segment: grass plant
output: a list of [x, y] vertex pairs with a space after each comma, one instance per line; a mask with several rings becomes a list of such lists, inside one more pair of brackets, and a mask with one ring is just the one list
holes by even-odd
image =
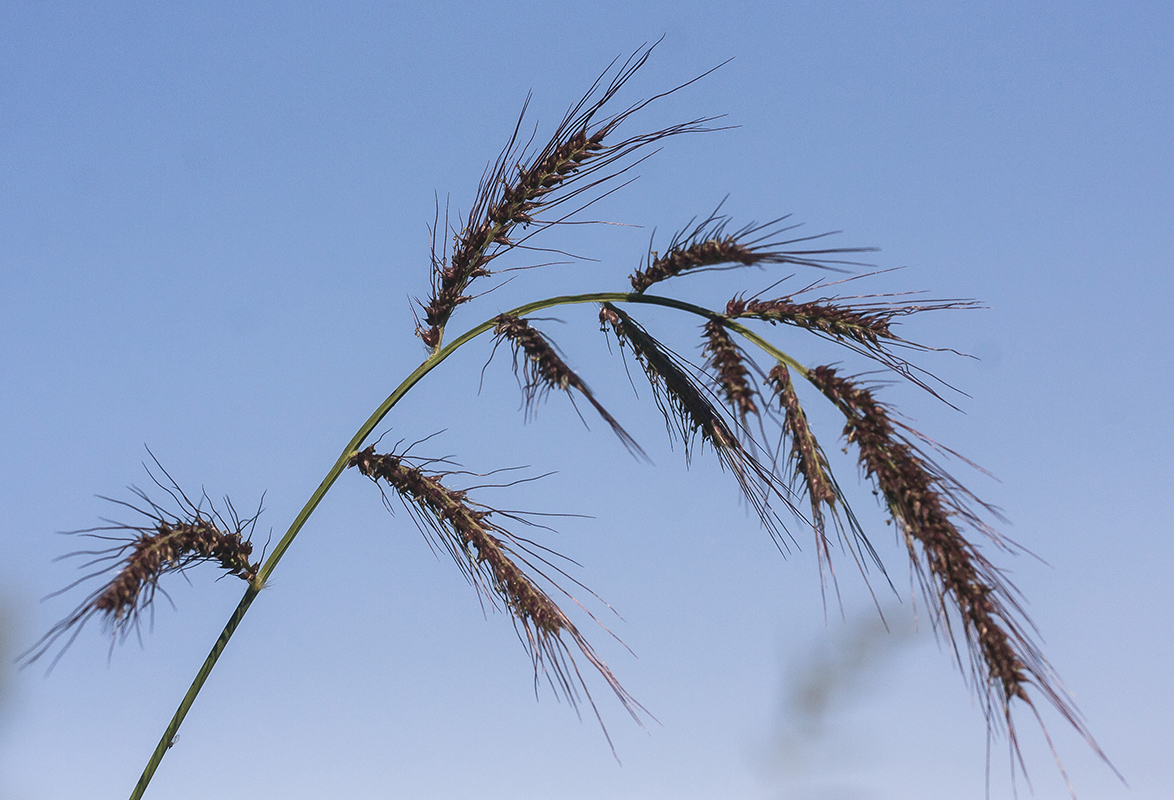
[[[484, 335], [510, 348], [527, 415], [554, 393], [587, 403], [638, 460], [646, 456], [634, 436], [606, 409], [550, 338], [533, 324], [539, 311], [578, 303], [598, 306], [601, 329], [651, 386], [651, 395], [688, 460], [711, 452], [738, 485], [747, 503], [782, 550], [792, 545], [784, 521], [793, 517], [813, 531], [822, 575], [835, 581], [832, 554], [837, 541], [863, 574], [881, 563], [808, 421], [804, 403], [827, 402], [844, 417], [843, 436], [902, 539], [936, 625], [966, 667], [993, 732], [1005, 734], [1013, 753], [1019, 754], [1014, 711], [1024, 708], [1043, 726], [1039, 705], [1050, 705], [1101, 754], [1034, 638], [1016, 591], [981, 548], [1009, 554], [1017, 548], [990, 526], [999, 516], [945, 470], [938, 458], [953, 455], [904, 423], [878, 397], [877, 379], [848, 374], [838, 365], [804, 364], [785, 351], [781, 334], [818, 336], [844, 348], [846, 356], [915, 384], [937, 397], [942, 386], [908, 359], [929, 349], [894, 332], [897, 320], [925, 312], [970, 308], [971, 300], [910, 301], [901, 296], [845, 297], [835, 293], [867, 248], [830, 247], [823, 236], [796, 236], [785, 218], [738, 227], [718, 210], [674, 236], [661, 252], [650, 250], [629, 277], [630, 289], [538, 299], [478, 323], [449, 340], [448, 327], [500, 272], [499, 259], [535, 252], [533, 241], [631, 180], [632, 168], [669, 138], [712, 130], [715, 118], [702, 117], [649, 133], [626, 133], [638, 113], [662, 94], [613, 111], [618, 95], [653, 51], [650, 46], [607, 69], [539, 147], [526, 132], [525, 109], [504, 149], [487, 169], [466, 218], [455, 226], [438, 219], [433, 231], [430, 293], [420, 300], [416, 332], [425, 357], [362, 424], [268, 556], [254, 563], [249, 536], [257, 516], [242, 518], [226, 500], [219, 509], [206, 496], [190, 499], [160, 467], [156, 485], [172, 502], [160, 505], [139, 491], [134, 502], [114, 501], [137, 518], [78, 532], [105, 543], [107, 549], [79, 551], [89, 573], [79, 582], [102, 581], [74, 610], [22, 656], [26, 663], [51, 655], [52, 665], [90, 620], [105, 622], [114, 643], [135, 634], [165, 575], [205, 561], [245, 583], [244, 594], [159, 741], [130, 797], [142, 797], [210, 672], [250, 607], [322, 498], [348, 469], [377, 482], [387, 504], [397, 500], [438, 548], [446, 551], [480, 594], [511, 617], [537, 673], [573, 703], [585, 701], [603, 723], [588, 684], [594, 671], [637, 721], [644, 714], [560, 604], [580, 605], [570, 590], [585, 590], [560, 567], [561, 557], [515, 531], [526, 519], [476, 502], [456, 471], [407, 450], [380, 452], [370, 438], [400, 400], [458, 349]], [[739, 285], [709, 308], [657, 293], [697, 273], [778, 265], [815, 271], [824, 277], [791, 294], [767, 299]], [[697, 320], [703, 363], [693, 365], [647, 327], [641, 315], [651, 305]]]

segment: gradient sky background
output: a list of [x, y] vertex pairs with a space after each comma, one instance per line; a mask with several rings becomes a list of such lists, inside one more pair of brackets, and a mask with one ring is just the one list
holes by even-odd
[[[730, 64], [630, 121], [632, 133], [717, 113], [738, 129], [669, 141], [632, 186], [595, 207], [591, 216], [638, 226], [551, 231], [545, 241], [599, 260], [530, 272], [457, 314], [453, 333], [523, 301], [559, 292], [622, 290], [657, 227], [662, 239], [721, 201], [738, 224], [793, 212], [811, 233], [843, 229], [838, 244], [880, 246], [876, 266], [907, 268], [859, 283], [860, 292], [918, 291], [983, 300], [990, 309], [916, 317], [901, 329], [910, 338], [975, 354], [979, 361], [939, 355], [919, 362], [967, 392], [960, 414], [904, 386], [885, 393], [925, 431], [989, 469], [999, 482], [959, 467], [959, 475], [1014, 522], [1006, 532], [1049, 563], [997, 556], [1027, 598], [1050, 657], [1131, 793], [1054, 714], [1044, 713], [1081, 798], [1164, 798], [1174, 783], [1170, 498], [1174, 496], [1170, 303], [1174, 254], [1174, 8], [1168, 3], [628, 3], [560, 4], [226, 3], [5, 3], [0, 20], [0, 607], [5, 664], [74, 606], [81, 594], [38, 602], [76, 577], [73, 565], [51, 560], [77, 545], [53, 532], [87, 527], [114, 510], [94, 495], [128, 498], [149, 446], [182, 485], [249, 506], [266, 494], [258, 541], [283, 531], [360, 422], [421, 357], [408, 299], [427, 293], [429, 232], [437, 198], [464, 212], [486, 162], [498, 154], [530, 89], [541, 138], [610, 60], [665, 36], [621, 103], [672, 87], [734, 56]], [[490, 340], [469, 347], [418, 386], [381, 427], [392, 441], [446, 431], [421, 449], [480, 471], [522, 464], [556, 476], [483, 496], [502, 507], [595, 515], [560, 520], [545, 541], [584, 564], [578, 576], [625, 617], [610, 624], [638, 659], [596, 632], [594, 641], [629, 690], [660, 720], [640, 731], [598, 681], [592, 684], [623, 765], [618, 766], [596, 724], [532, 687], [528, 662], [503, 615], [487, 618], [451, 562], [434, 557], [402, 511], [391, 519], [368, 481], [346, 475], [304, 530], [219, 663], [156, 777], [149, 798], [983, 798], [985, 724], [950, 656], [925, 629], [914, 634], [903, 555], [866, 488], [857, 503], [900, 593], [882, 596], [896, 633], [879, 637], [861, 580], [841, 561], [844, 614], [824, 619], [809, 534], [786, 561], [739, 505], [731, 481], [703, 457], [685, 471], [643, 389], [638, 403], [586, 307], [544, 325], [604, 401], [647, 448], [657, 466], [634, 462], [596, 420], [587, 432], [561, 396], [525, 425], [507, 358], [500, 353], [477, 388]], [[205, 567], [165, 585], [180, 611], [160, 602], [153, 634], [114, 650], [92, 625], [47, 679], [40, 668], [0, 671], [0, 798], [32, 800], [125, 797], [242, 589]], [[666, 285], [665, 292], [717, 303], [782, 277], [747, 271]], [[1019, 714], [1025, 755], [1039, 799], [1068, 796], [1032, 718]], [[775, 340], [811, 362], [832, 356], [794, 332], [775, 331]], [[649, 313], [683, 352], [694, 355], [695, 329]], [[994, 747], [991, 797], [1012, 795], [1003, 745]], [[830, 452], [840, 426], [813, 410]], [[813, 686], [828, 695], [823, 707], [793, 700]]]

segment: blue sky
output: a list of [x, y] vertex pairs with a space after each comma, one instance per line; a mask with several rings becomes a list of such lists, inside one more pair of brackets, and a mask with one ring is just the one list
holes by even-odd
[[[1171, 783], [1171, 559], [1170, 372], [1174, 186], [1174, 11], [1166, 4], [696, 3], [418, 4], [207, 3], [196, 5], [4, 3], [0, 53], [0, 616], [7, 663], [73, 607], [79, 595], [39, 601], [76, 577], [63, 531], [93, 526], [128, 484], [146, 485], [144, 443], [181, 483], [248, 507], [265, 497], [258, 540], [282, 533], [360, 422], [422, 358], [409, 300], [428, 292], [429, 227], [438, 202], [465, 211], [485, 166], [502, 148], [527, 94], [542, 137], [613, 58], [665, 37], [621, 99], [634, 102], [734, 60], [630, 121], [633, 133], [717, 113], [736, 129], [673, 140], [638, 169], [639, 181], [593, 208], [589, 216], [625, 225], [549, 231], [547, 243], [597, 260], [535, 270], [459, 311], [453, 333], [527, 300], [572, 291], [621, 291], [647, 248], [718, 204], [739, 224], [793, 213], [810, 233], [842, 229], [838, 244], [879, 247], [877, 267], [905, 269], [860, 282], [859, 290], [980, 299], [987, 309], [911, 318], [901, 329], [909, 338], [974, 354], [977, 360], [930, 353], [919, 362], [965, 392], [959, 413], [902, 385], [885, 394], [924, 431], [991, 471], [958, 474], [1012, 520], [1006, 532], [1043, 559], [997, 557], [1026, 598], [1048, 655], [1132, 793], [1057, 719], [1044, 714], [1080, 797], [1160, 798]], [[477, 472], [522, 465], [553, 476], [485, 496], [500, 507], [593, 515], [558, 520], [543, 540], [584, 565], [574, 573], [623, 615], [607, 622], [637, 658], [599, 632], [594, 641], [627, 688], [658, 719], [642, 730], [594, 683], [621, 767], [594, 722], [532, 686], [527, 659], [502, 615], [486, 615], [451, 563], [432, 554], [403, 512], [389, 517], [369, 482], [346, 475], [304, 530], [233, 640], [159, 771], [147, 797], [714, 798], [984, 797], [984, 722], [948, 651], [924, 628], [914, 633], [904, 557], [865, 486], [856, 503], [899, 591], [881, 597], [896, 633], [878, 637], [862, 581], [841, 563], [842, 614], [824, 615], [811, 545], [782, 559], [709, 457], [683, 468], [644, 389], [637, 399], [587, 309], [565, 310], [544, 327], [656, 464], [636, 463], [597, 422], [587, 431], [563, 397], [553, 397], [528, 424], [502, 353], [479, 379], [491, 342], [470, 346], [418, 386], [382, 425], [390, 441], [444, 432], [426, 445]], [[208, 567], [165, 585], [179, 611], [160, 601], [153, 632], [112, 652], [95, 624], [81, 636], [48, 679], [39, 668], [0, 671], [0, 795], [18, 800], [125, 796], [241, 592]], [[672, 283], [665, 292], [717, 304], [783, 276], [746, 271]], [[1068, 796], [1029, 714], [1020, 729], [1037, 798]], [[774, 338], [802, 360], [844, 358], [784, 330]], [[994, 747], [991, 796], [1011, 796], [1004, 749]], [[688, 355], [695, 330], [648, 315]], [[821, 679], [829, 700], [814, 710], [793, 699]], [[812, 411], [829, 451], [838, 451], [834, 418]]]

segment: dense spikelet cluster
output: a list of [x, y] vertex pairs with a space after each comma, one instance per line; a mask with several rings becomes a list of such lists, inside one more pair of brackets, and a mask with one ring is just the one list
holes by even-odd
[[712, 447], [721, 464], [733, 474], [748, 502], [781, 549], [787, 547], [781, 533], [786, 529], [773, 510], [771, 501], [778, 498], [789, 509], [794, 509], [772, 473], [740, 442], [735, 423], [726, 420], [703, 384], [692, 376], [680, 360], [623, 311], [611, 304], [603, 304], [600, 314], [601, 323], [610, 328], [622, 346], [629, 346], [649, 379], [658, 406], [665, 418], [670, 434], [681, 441], [688, 459], [696, 436]]
[[917, 435], [894, 420], [868, 389], [837, 375], [832, 367], [817, 367], [809, 373], [809, 380], [846, 415], [845, 438], [857, 448], [862, 469], [880, 491], [891, 516], [904, 537], [920, 582], [948, 627], [947, 607], [953, 604], [961, 619], [977, 686], [986, 687], [983, 696], [988, 719], [1004, 721], [1012, 745], [1017, 748], [1010, 709], [1011, 700], [1019, 699], [1035, 710], [1029, 688], [1033, 686], [1087, 737], [1069, 700], [1056, 685], [1054, 674], [1019, 620], [1024, 616], [1011, 588], [996, 569], [959, 531], [958, 521], [993, 535], [970, 506], [976, 500], [908, 437]]
[[740, 418], [744, 426], [748, 417], [759, 413], [754, 401], [755, 390], [750, 381], [750, 377], [744, 355], [735, 343], [723, 324], [718, 320], [711, 320], [703, 326], [705, 342], [703, 350], [707, 357], [707, 366], [714, 372], [719, 387], [726, 401]]
[[716, 212], [698, 224], [690, 223], [684, 230], [676, 234], [663, 254], [650, 249], [641, 268], [629, 277], [635, 293], [642, 293], [654, 284], [685, 273], [694, 273], [707, 270], [767, 264], [789, 264], [841, 271], [844, 265], [859, 265], [855, 262], [834, 259], [830, 256], [869, 252], [874, 248], [839, 248], [789, 249], [795, 245], [823, 238], [832, 234], [825, 234], [787, 239], [779, 237], [799, 226], [778, 227], [785, 217], [763, 224], [751, 224], [731, 233], [726, 232], [731, 219]]
[[431, 534], [450, 555], [477, 590], [492, 601], [500, 601], [508, 611], [535, 666], [536, 675], [545, 674], [555, 690], [575, 705], [581, 694], [595, 707], [564, 638], [568, 638], [599, 673], [634, 717], [640, 706], [632, 699], [570, 619], [525, 569], [555, 585], [542, 571], [544, 567], [565, 574], [543, 557], [525, 549], [525, 542], [492, 522], [493, 510], [470, 501], [466, 492], [445, 486], [440, 475], [428, 473], [396, 454], [380, 454], [371, 446], [353, 455], [349, 465], [376, 482], [381, 481], [396, 492], [423, 532]]
[[705, 130], [710, 118], [701, 118], [612, 143], [610, 139], [622, 122], [662, 94], [601, 120], [596, 118], [651, 54], [651, 46], [629, 58], [609, 81], [607, 71], [566, 115], [547, 144], [536, 153], [528, 153], [528, 143], [522, 141], [523, 112], [508, 143], [483, 178], [465, 224], [453, 235], [451, 254], [434, 246], [432, 258], [432, 293], [427, 303], [420, 303], [425, 316], [416, 333], [429, 348], [437, 349], [443, 336], [443, 329], [457, 306], [471, 299], [466, 291], [473, 280], [490, 275], [490, 262], [525, 242], [533, 233], [519, 234], [518, 230], [536, 224], [539, 230], [565, 220], [593, 200], [552, 220], [540, 221], [534, 215], [560, 207], [624, 173], [628, 167], [609, 170], [616, 162], [666, 137]]
[[251, 563], [252, 545], [248, 537], [258, 516], [241, 520], [229, 502], [225, 515], [218, 512], [205, 496], [195, 504], [172, 483], [162, 487], [182, 506], [178, 514], [167, 512], [138, 488], [131, 488], [145, 507], [121, 501], [111, 500], [146, 517], [149, 524], [135, 525], [120, 523], [75, 532], [79, 536], [117, 543], [109, 548], [74, 552], [65, 557], [90, 557], [81, 569], [99, 568], [51, 596], [64, 592], [82, 583], [114, 572], [113, 578], [94, 591], [68, 616], [57, 624], [21, 658], [24, 663], [31, 663], [46, 654], [67, 633], [66, 643], [50, 665], [50, 670], [92, 617], [102, 618], [112, 636], [111, 647], [139, 629], [142, 613], [152, 608], [156, 592], [164, 592], [158, 581], [166, 574], [183, 571], [199, 563], [215, 563], [227, 574], [252, 582], [260, 565]]
[[495, 320], [494, 330], [498, 341], [508, 340], [513, 348], [515, 373], [519, 374], [527, 414], [532, 414], [537, 405], [552, 389], [566, 391], [573, 401], [572, 389], [583, 396], [595, 409], [630, 451], [646, 458], [641, 448], [597, 399], [582, 379], [563, 360], [551, 342], [525, 319], [508, 315], [500, 315]]

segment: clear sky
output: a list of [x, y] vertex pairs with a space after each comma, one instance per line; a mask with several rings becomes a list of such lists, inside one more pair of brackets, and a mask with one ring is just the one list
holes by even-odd
[[[588, 217], [625, 224], [550, 231], [547, 243], [597, 260], [533, 270], [457, 313], [453, 333], [527, 300], [570, 291], [621, 291], [647, 248], [721, 202], [737, 224], [793, 213], [810, 233], [842, 229], [837, 244], [877, 246], [876, 266], [906, 268], [858, 283], [860, 293], [927, 290], [935, 297], [979, 298], [989, 308], [909, 319], [907, 337], [976, 355], [977, 361], [938, 353], [919, 361], [962, 390], [958, 412], [903, 386], [886, 394], [927, 433], [990, 470], [958, 474], [1011, 519], [1005, 531], [1043, 559], [996, 557], [1025, 596], [1049, 657], [1132, 792], [1054, 715], [1044, 715], [1081, 798], [1165, 798], [1174, 780], [1170, 499], [1174, 496], [1170, 303], [1174, 254], [1174, 7], [1167, 3], [680, 3], [3, 3], [0, 32], [0, 634], [7, 665], [81, 598], [39, 599], [78, 577], [73, 563], [52, 561], [78, 544], [54, 532], [88, 527], [115, 510], [95, 494], [128, 499], [127, 484], [145, 485], [146, 444], [182, 485], [249, 507], [265, 496], [257, 543], [281, 534], [361, 421], [422, 358], [409, 299], [428, 293], [429, 228], [438, 205], [466, 211], [484, 167], [502, 148], [528, 92], [541, 138], [613, 58], [665, 37], [620, 101], [631, 103], [734, 60], [630, 121], [633, 133], [717, 113], [736, 129], [668, 141], [631, 186], [593, 208]], [[985, 724], [950, 655], [914, 617], [903, 554], [866, 487], [854, 496], [898, 591], [875, 582], [895, 633], [877, 635], [863, 582], [841, 561], [842, 617], [833, 603], [826, 623], [809, 533], [785, 560], [739, 504], [731, 481], [703, 456], [686, 472], [643, 388], [637, 400], [588, 309], [566, 309], [544, 327], [656, 464], [635, 462], [597, 421], [586, 431], [565, 398], [555, 396], [527, 424], [503, 353], [480, 375], [491, 341], [472, 345], [419, 385], [381, 427], [390, 442], [445, 431], [421, 448], [478, 472], [522, 464], [550, 478], [484, 495], [498, 506], [594, 517], [557, 519], [541, 540], [583, 564], [573, 572], [623, 615], [606, 621], [637, 658], [595, 630], [594, 641], [627, 688], [658, 720], [638, 729], [600, 683], [592, 683], [622, 766], [593, 722], [532, 685], [528, 661], [502, 614], [487, 615], [451, 563], [432, 554], [403, 511], [391, 518], [367, 480], [346, 475], [302, 533], [231, 643], [152, 784], [151, 798], [983, 798]], [[20, 800], [125, 797], [243, 587], [202, 567], [164, 585], [179, 611], [160, 598], [153, 631], [108, 653], [98, 624], [85, 631], [54, 672], [0, 670], [0, 796]], [[746, 271], [668, 285], [666, 291], [716, 304], [784, 276]], [[1019, 716], [1026, 759], [1038, 798], [1068, 796], [1030, 714]], [[696, 330], [650, 314], [683, 353], [693, 356]], [[993, 747], [991, 797], [1012, 795], [1002, 744]], [[833, 358], [791, 330], [773, 334], [800, 359]], [[812, 411], [829, 451], [839, 452], [835, 419]]]

